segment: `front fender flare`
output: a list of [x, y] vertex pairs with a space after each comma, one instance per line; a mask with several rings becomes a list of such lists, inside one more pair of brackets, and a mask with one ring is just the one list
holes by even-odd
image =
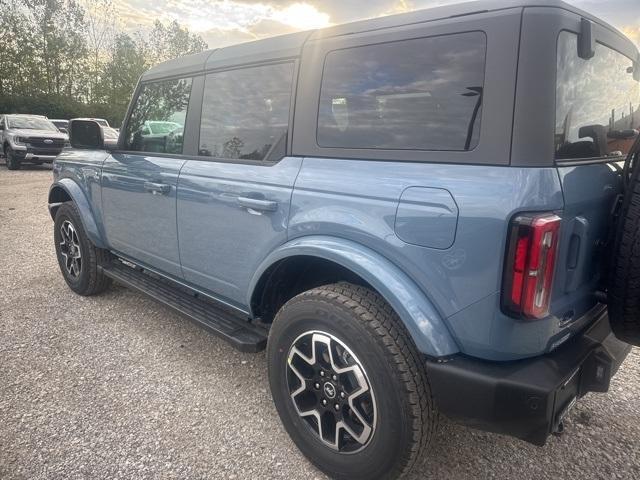
[[62, 178], [51, 185], [49, 192], [49, 209], [53, 218], [54, 210], [59, 204], [51, 201], [54, 190], [60, 188], [65, 191], [74, 203], [80, 213], [82, 222], [84, 229], [92, 243], [99, 248], [107, 248], [106, 242], [104, 241], [104, 237], [96, 222], [91, 206], [86, 196], [81, 188], [76, 182], [69, 178]]
[[353, 241], [327, 236], [308, 236], [291, 240], [272, 252], [259, 266], [249, 285], [248, 305], [251, 305], [251, 298], [263, 274], [275, 263], [286, 258], [296, 256], [315, 256], [331, 261], [348, 269], [366, 281], [386, 300], [399, 316], [408, 330], [420, 352], [433, 357], [441, 357], [458, 353], [459, 349], [440, 315], [430, 301], [412, 280], [394, 264], [374, 251]]

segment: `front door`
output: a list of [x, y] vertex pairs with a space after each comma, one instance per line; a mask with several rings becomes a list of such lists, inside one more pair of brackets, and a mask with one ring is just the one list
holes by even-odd
[[246, 306], [246, 294], [251, 275], [270, 251], [286, 241], [290, 202], [293, 186], [301, 165], [301, 158], [285, 157], [290, 111], [294, 67], [292, 63], [276, 63], [208, 74], [205, 80], [199, 148], [200, 160], [189, 160], [182, 169], [178, 185], [178, 225], [180, 252], [183, 273], [186, 280], [240, 307]]
[[110, 248], [140, 263], [177, 277], [182, 277], [180, 266], [176, 220], [176, 205], [178, 177], [185, 160], [181, 158], [183, 146], [184, 128], [191, 89], [191, 79], [184, 78], [150, 83], [141, 86], [123, 134], [123, 151], [113, 152], [103, 164], [102, 181], [102, 201], [104, 228]]

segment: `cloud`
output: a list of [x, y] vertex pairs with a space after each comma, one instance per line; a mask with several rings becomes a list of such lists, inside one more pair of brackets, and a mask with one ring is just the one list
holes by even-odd
[[[193, 31], [200, 33], [212, 48], [295, 31], [316, 28], [331, 24], [341, 23], [384, 15], [456, 3], [461, 0], [114, 0], [120, 22], [126, 30], [138, 30], [149, 26], [157, 19], [164, 21], [176, 20]], [[622, 30], [640, 44], [640, 11], [637, 0], [567, 0], [572, 4], [608, 21]]]
[[622, 27], [622, 32], [635, 42], [640, 46], [640, 23], [636, 25], [626, 26]]

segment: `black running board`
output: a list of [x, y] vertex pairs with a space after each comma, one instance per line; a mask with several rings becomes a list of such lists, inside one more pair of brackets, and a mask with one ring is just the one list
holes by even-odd
[[102, 267], [104, 274], [123, 285], [141, 292], [183, 314], [196, 323], [227, 341], [238, 350], [245, 352], [257, 352], [262, 350], [266, 347], [267, 333], [264, 329], [252, 325], [247, 318], [225, 306], [216, 304], [212, 301], [202, 299], [198, 294], [161, 277], [154, 274], [145, 273], [142, 269], [128, 266], [117, 260], [113, 260], [110, 264]]

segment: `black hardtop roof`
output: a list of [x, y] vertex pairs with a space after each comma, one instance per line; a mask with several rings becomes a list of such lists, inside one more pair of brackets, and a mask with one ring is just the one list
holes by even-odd
[[554, 7], [573, 12], [600, 24], [624, 37], [617, 29], [603, 21], [561, 0], [478, 0], [468, 2], [413, 11], [411, 12], [364, 20], [313, 30], [300, 32], [268, 38], [211, 50], [170, 60], [155, 66], [142, 75], [141, 80], [145, 81], [185, 74], [190, 74], [238, 65], [248, 64], [265, 60], [275, 60], [299, 56], [306, 41], [382, 29], [455, 17], [498, 11], [513, 8], [536, 7]]

